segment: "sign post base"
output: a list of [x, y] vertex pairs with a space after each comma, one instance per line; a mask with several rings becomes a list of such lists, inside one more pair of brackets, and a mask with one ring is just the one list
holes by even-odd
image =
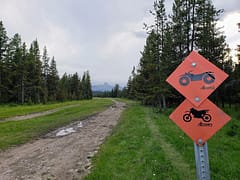
[[194, 146], [195, 156], [196, 164], [197, 180], [210, 180], [210, 169], [208, 155], [208, 148], [207, 143], [206, 141], [203, 145], [201, 139], [199, 139], [198, 144], [195, 142], [194, 141]]

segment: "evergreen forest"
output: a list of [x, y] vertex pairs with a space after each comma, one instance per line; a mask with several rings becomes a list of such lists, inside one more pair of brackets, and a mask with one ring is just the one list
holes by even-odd
[[56, 61], [54, 55], [50, 60], [46, 46], [43, 49], [43, 54], [40, 53], [39, 45], [37, 40], [34, 40], [28, 48], [25, 42], [22, 42], [21, 36], [17, 33], [11, 38], [8, 37], [2, 21], [0, 21], [0, 103], [16, 103], [21, 104], [30, 103], [44, 103], [56, 101], [76, 100], [85, 99], [92, 99], [91, 81], [89, 72], [87, 71], [83, 73], [82, 77], [79, 76], [77, 72], [74, 74], [70, 74], [64, 73], [62, 77], [59, 78]]

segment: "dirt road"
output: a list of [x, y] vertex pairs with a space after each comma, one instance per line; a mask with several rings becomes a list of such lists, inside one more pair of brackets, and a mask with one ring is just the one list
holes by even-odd
[[106, 136], [110, 134], [112, 129], [117, 123], [121, 113], [123, 111], [125, 104], [116, 101], [116, 104], [103, 112], [88, 118], [82, 121], [79, 121], [57, 130], [46, 135], [45, 137], [30, 143], [0, 153], [0, 180], [17, 179], [60, 179], [64, 180], [71, 179], [80, 179], [90, 171], [91, 167], [91, 159], [98, 151]]

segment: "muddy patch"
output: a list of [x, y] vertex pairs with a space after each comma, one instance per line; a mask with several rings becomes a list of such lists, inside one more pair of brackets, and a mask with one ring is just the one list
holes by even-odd
[[44, 138], [58, 138], [64, 136], [71, 135], [69, 134], [75, 133], [81, 131], [81, 129], [88, 125], [90, 122], [92, 118], [93, 117], [89, 117], [83, 120], [77, 121], [76, 121], [66, 126], [59, 128], [58, 129], [51, 132], [45, 135]]

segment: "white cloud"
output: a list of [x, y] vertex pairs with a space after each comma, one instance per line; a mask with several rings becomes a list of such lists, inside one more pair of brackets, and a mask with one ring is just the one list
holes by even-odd
[[238, 28], [237, 23], [239, 23], [240, 21], [240, 12], [234, 11], [235, 12], [228, 13], [224, 18], [219, 21], [218, 25], [219, 27], [223, 27], [224, 34], [228, 36], [226, 36], [226, 41], [228, 42], [229, 46], [232, 50], [231, 56], [232, 55], [234, 59], [235, 61], [236, 59], [236, 52], [235, 50], [237, 46], [237, 44], [240, 44], [240, 33], [238, 32]]
[[83, 52], [80, 45], [76, 42], [75, 41], [74, 37], [72, 37], [70, 32], [68, 32], [65, 28], [58, 25], [53, 23], [55, 22], [51, 22], [45, 21], [45, 27], [40, 30], [39, 35], [41, 38], [41, 44], [46, 45], [48, 50], [49, 54], [54, 55], [61, 60], [60, 63], [64, 63], [64, 59], [68, 60], [68, 63], [73, 60], [73, 58], [78, 56]]
[[145, 43], [145, 40], [147, 36], [145, 30], [143, 30], [143, 22], [151, 22], [152, 18], [148, 15], [136, 22], [126, 22], [120, 31], [110, 34], [102, 46], [99, 50], [99, 54], [102, 60], [102, 64], [99, 64], [99, 69], [104, 69], [108, 68], [107, 72], [108, 71], [111, 75], [105, 78], [109, 81], [113, 83], [115, 79], [122, 84], [123, 84], [127, 81], [133, 67], [138, 65], [140, 57], [140, 51], [142, 51]]
[[133, 48], [138, 44], [139, 40], [137, 37], [135, 37], [133, 33], [129, 32], [118, 32], [110, 36], [109, 37], [107, 41], [102, 50], [103, 57], [105, 58], [114, 57], [119, 56], [117, 57], [123, 56], [129, 52]]
[[101, 63], [96, 64], [98, 69], [102, 69], [103, 73], [104, 74], [107, 70], [108, 74], [105, 78], [106, 78], [106, 82], [107, 81], [113, 82], [117, 80], [118, 82], [123, 84], [128, 78], [129, 75], [131, 71], [131, 69], [134, 65], [138, 64], [139, 59], [138, 56], [140, 55], [140, 51], [142, 48], [144, 43], [144, 39], [142, 38], [138, 38], [133, 32], [129, 32], [125, 31], [127, 32], [117, 32], [108, 37], [106, 41], [98, 52], [101, 60]]
[[226, 1], [222, 0], [212, 0], [214, 5], [216, 8], [217, 9], [224, 9], [224, 14], [222, 15], [226, 16], [225, 15], [234, 11], [239, 11], [240, 6], [239, 5], [239, 0], [230, 0]]

